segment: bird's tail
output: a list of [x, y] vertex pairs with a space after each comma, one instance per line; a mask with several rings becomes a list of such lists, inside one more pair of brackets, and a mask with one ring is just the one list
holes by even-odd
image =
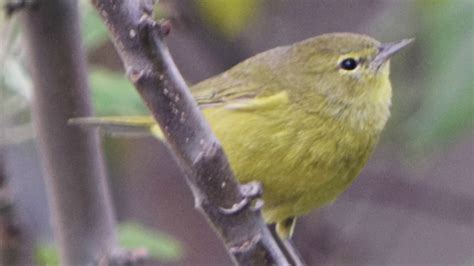
[[113, 136], [128, 137], [138, 137], [153, 136], [160, 139], [164, 138], [161, 131], [153, 118], [149, 116], [112, 116], [108, 117], [82, 117], [69, 119], [68, 123], [72, 125], [77, 125], [86, 128], [97, 128], [105, 133]]

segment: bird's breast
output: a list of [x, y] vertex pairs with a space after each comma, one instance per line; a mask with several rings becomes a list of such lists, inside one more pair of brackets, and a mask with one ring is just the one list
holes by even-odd
[[263, 183], [265, 204], [267, 212], [272, 209], [277, 210], [283, 207], [286, 211], [277, 211], [278, 215], [291, 212], [302, 214], [333, 199], [346, 188], [359, 172], [371, 152], [376, 141], [376, 136], [359, 131], [333, 117], [321, 116], [313, 116], [301, 113], [297, 110], [272, 110], [266, 113], [242, 112], [237, 112], [229, 110], [210, 110], [205, 112], [206, 116], [210, 122], [215, 133], [222, 143], [234, 171], [240, 182], [247, 182], [257, 180]]

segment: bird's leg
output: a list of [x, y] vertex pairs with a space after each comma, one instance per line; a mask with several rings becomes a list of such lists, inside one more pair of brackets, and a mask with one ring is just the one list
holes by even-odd
[[255, 200], [255, 205], [254, 203], [253, 208], [257, 210], [263, 206], [263, 201], [259, 198], [262, 194], [263, 191], [260, 182], [255, 181], [240, 185], [240, 192], [243, 198], [239, 202], [234, 204], [231, 208], [220, 208], [220, 211], [224, 213], [229, 215], [238, 213]]
[[270, 226], [270, 230], [274, 238], [281, 249], [290, 262], [291, 265], [299, 266], [306, 265], [298, 251], [291, 240], [292, 235], [295, 227], [296, 221], [296, 217], [288, 217], [282, 221]]
[[280, 222], [276, 223], [276, 231], [280, 238], [283, 239], [290, 239], [293, 233], [295, 226], [296, 222], [296, 218], [294, 217], [289, 217]]
[[286, 239], [283, 239], [281, 240], [283, 245], [284, 246], [287, 253], [293, 262], [291, 265], [300, 266], [306, 265], [306, 264], [303, 260], [301, 255], [290, 238]]
[[3, 7], [8, 17], [12, 15], [16, 12], [25, 8], [31, 8], [35, 7], [39, 4], [39, 0], [8, 0], [4, 3]]

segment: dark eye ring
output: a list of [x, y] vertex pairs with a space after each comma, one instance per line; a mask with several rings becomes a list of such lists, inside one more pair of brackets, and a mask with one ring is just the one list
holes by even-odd
[[347, 70], [355, 70], [353, 69], [357, 68], [358, 64], [357, 60], [356, 60], [353, 58], [348, 58], [341, 61], [340, 66], [342, 69]]

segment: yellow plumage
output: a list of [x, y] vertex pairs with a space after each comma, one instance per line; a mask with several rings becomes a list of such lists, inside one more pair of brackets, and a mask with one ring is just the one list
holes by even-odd
[[[366, 163], [376, 144], [389, 115], [391, 88], [388, 77], [389, 73], [388, 58], [410, 41], [385, 45], [363, 35], [343, 33], [322, 35], [290, 46], [276, 48], [252, 57], [224, 73], [195, 85], [192, 91], [212, 129], [222, 144], [237, 178], [243, 183], [258, 179], [264, 186], [264, 202], [263, 215], [267, 223], [276, 223], [278, 232], [283, 238], [291, 235], [295, 218], [332, 201], [350, 185]], [[95, 124], [112, 128], [146, 128], [161, 138], [161, 133], [151, 118], [102, 118], [75, 120], [81, 123]]]

